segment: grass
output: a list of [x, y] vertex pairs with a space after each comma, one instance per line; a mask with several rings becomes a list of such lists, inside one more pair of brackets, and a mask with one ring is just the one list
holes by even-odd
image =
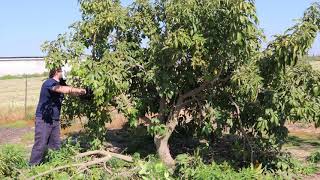
[[[25, 79], [26, 75], [4, 75], [6, 76], [2, 76], [1, 75], [0, 80], [4, 80], [19, 79]], [[45, 73], [41, 73], [29, 74], [27, 76], [28, 78], [41, 77], [46, 77], [48, 76], [48, 72], [43, 72]]]
[[[6, 107], [13, 108], [21, 106], [24, 106], [25, 100], [26, 87], [26, 83], [25, 79], [10, 79], [8, 80], [0, 80], [1, 87], [0, 88], [0, 107]], [[28, 79], [27, 84], [27, 104], [28, 106], [32, 105], [35, 106], [38, 100], [40, 89], [44, 79], [46, 79], [43, 77], [36, 77]]]
[[320, 61], [320, 56], [309, 56], [308, 59], [310, 61]]
[[34, 139], [34, 132], [28, 132], [22, 136], [21, 139], [22, 142], [31, 141], [35, 140]]
[[9, 121], [25, 119], [33, 119], [36, 105], [38, 101], [40, 89], [43, 81], [46, 77], [34, 77], [28, 78], [27, 85], [27, 99], [26, 97], [27, 103], [27, 115], [25, 118], [25, 107], [24, 109], [25, 101], [25, 91], [26, 83], [25, 79], [12, 79], [0, 80], [1, 87], [0, 88], [0, 124], [5, 123]]
[[305, 140], [314, 141], [320, 141], [320, 134], [316, 134], [312, 132], [296, 131], [292, 131], [291, 133], [290, 131], [290, 136], [288, 137], [292, 136], [295, 137], [293, 136], [299, 137]]
[[310, 64], [311, 64], [314, 69], [319, 70], [320, 70], [320, 56], [311, 56], [313, 57], [308, 57], [308, 60]]
[[320, 70], [320, 60], [318, 61], [314, 61], [310, 62], [310, 63], [314, 69], [319, 70]]
[[25, 111], [24, 107], [20, 106], [14, 107], [1, 107], [0, 105], [1, 110], [0, 111], [0, 125], [3, 124], [5, 124], [13, 122], [17, 120], [30, 120], [34, 119], [35, 110], [35, 106], [28, 106], [26, 110], [27, 110], [25, 115]]
[[28, 125], [27, 121], [23, 121], [21, 120], [19, 121], [15, 121], [11, 123], [1, 125], [1, 127], [12, 128], [22, 128], [27, 126]]

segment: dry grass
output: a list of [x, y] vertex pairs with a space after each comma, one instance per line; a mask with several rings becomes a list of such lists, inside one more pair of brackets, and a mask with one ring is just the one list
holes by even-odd
[[26, 116], [25, 115], [25, 111], [24, 107], [18, 106], [16, 107], [1, 107], [0, 114], [0, 124], [12, 122], [18, 120], [30, 120], [34, 119], [35, 110], [35, 106], [31, 106], [27, 107]]
[[320, 60], [316, 61], [310, 61], [310, 63], [314, 69], [319, 70], [320, 70]]
[[318, 56], [314, 56], [312, 57], [308, 57], [307, 59], [314, 69], [319, 70], [320, 70], [320, 57]]
[[125, 119], [124, 115], [120, 114], [115, 111], [114, 110], [111, 114], [111, 118], [112, 120], [111, 122], [106, 124], [106, 127], [109, 129], [122, 129], [123, 126], [128, 122], [126, 118]]
[[70, 127], [64, 128], [61, 129], [61, 134], [64, 135], [68, 135], [74, 133], [81, 132], [79, 131], [83, 130], [83, 127], [81, 123], [77, 121], [78, 122], [72, 123], [72, 125]]
[[320, 140], [320, 129], [316, 128], [315, 128], [313, 124], [299, 123], [287, 123], [286, 126], [290, 132], [288, 137], [287, 142], [284, 146], [284, 151], [290, 152], [295, 157], [303, 161], [305, 161], [308, 156], [313, 152], [317, 150], [319, 150]]
[[38, 101], [40, 89], [43, 81], [46, 78], [42, 77], [34, 77], [32, 78], [28, 78], [27, 87], [27, 115], [25, 118], [25, 107], [24, 109], [25, 101], [25, 89], [26, 85], [25, 83], [25, 79], [14, 79], [0, 80], [1, 87], [0, 88], [0, 124], [1, 124], [17, 120], [26, 119], [33, 119], [36, 105]]
[[[123, 115], [118, 113], [115, 111], [114, 110], [111, 114], [112, 122], [106, 123], [106, 128], [109, 129], [122, 129], [128, 121], [127, 120]], [[84, 130], [83, 125], [80, 120], [75, 120], [72, 124], [71, 126], [61, 130], [62, 135], [68, 136], [67, 135], [79, 132], [82, 130]], [[85, 121], [82, 122], [85, 123]]]
[[[0, 107], [8, 107], [12, 108], [17, 107], [24, 106], [25, 100], [25, 90], [26, 84], [25, 79], [9, 79], [7, 80], [0, 80], [1, 87], [0, 88]], [[38, 100], [40, 89], [41, 86], [44, 79], [44, 77], [36, 77], [28, 79], [27, 86], [27, 105], [30, 106], [35, 106]]]

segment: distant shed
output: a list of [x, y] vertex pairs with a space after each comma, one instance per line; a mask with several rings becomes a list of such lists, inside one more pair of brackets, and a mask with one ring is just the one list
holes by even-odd
[[44, 59], [43, 57], [0, 57], [0, 76], [9, 75], [16, 75], [29, 74], [42, 73], [46, 71]]

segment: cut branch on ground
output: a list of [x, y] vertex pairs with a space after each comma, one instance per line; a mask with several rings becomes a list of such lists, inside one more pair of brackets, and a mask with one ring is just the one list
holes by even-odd
[[[119, 154], [113, 153], [107, 151], [101, 150], [96, 150], [94, 151], [90, 151], [82, 153], [79, 154], [74, 157], [78, 158], [82, 158], [87, 156], [96, 155], [101, 155], [104, 157], [100, 158], [95, 158], [94, 160], [86, 162], [81, 163], [77, 163], [63, 166], [60, 166], [47, 171], [41, 173], [31, 177], [27, 179], [29, 180], [33, 180], [40, 177], [47, 175], [53, 172], [68, 168], [74, 167], [78, 167], [79, 170], [85, 169], [91, 166], [99, 164], [101, 165], [101, 163], [104, 164], [109, 160], [114, 157], [128, 162], [133, 162], [132, 157]], [[106, 169], [106, 171], [110, 173], [111, 171], [110, 169]]]

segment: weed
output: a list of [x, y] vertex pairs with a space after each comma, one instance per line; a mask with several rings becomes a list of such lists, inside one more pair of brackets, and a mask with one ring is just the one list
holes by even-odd
[[9, 144], [2, 146], [0, 148], [0, 177], [16, 177], [19, 173], [19, 169], [26, 168], [27, 166], [26, 155], [25, 157], [26, 152], [24, 148], [20, 145]]
[[319, 163], [320, 161], [320, 151], [319, 150], [312, 153], [311, 154], [307, 159], [309, 162], [314, 163]]

